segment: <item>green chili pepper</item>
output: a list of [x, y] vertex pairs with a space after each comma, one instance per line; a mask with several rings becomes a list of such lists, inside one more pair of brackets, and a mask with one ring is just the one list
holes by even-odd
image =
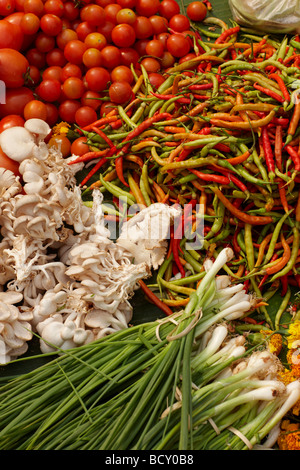
[[284, 214], [277, 223], [274, 230], [270, 241], [268, 250], [265, 256], [265, 261], [268, 262], [272, 257], [274, 253], [275, 245], [277, 242], [283, 224], [292, 211], [292, 210]]
[[291, 252], [290, 258], [287, 264], [282, 270], [275, 274], [274, 274], [270, 280], [271, 283], [278, 278], [283, 276], [286, 274], [293, 268], [297, 258], [299, 249], [300, 247], [300, 236], [298, 228], [295, 225], [293, 228], [293, 233], [294, 237]]

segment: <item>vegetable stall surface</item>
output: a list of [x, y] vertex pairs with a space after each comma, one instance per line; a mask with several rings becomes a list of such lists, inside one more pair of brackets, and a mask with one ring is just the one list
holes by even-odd
[[[0, 141], [5, 163], [13, 172], [4, 171], [1, 203], [2, 273], [3, 280], [1, 330], [4, 361], [22, 365], [28, 361], [14, 359], [24, 353], [33, 335], [39, 336], [43, 358], [67, 351], [48, 365], [10, 381], [0, 389], [3, 400], [0, 439], [1, 448], [36, 449], [248, 449], [264, 447], [297, 448], [286, 436], [284, 419], [299, 415], [299, 372], [294, 362], [299, 336], [296, 290], [299, 286], [299, 106], [297, 94], [299, 79], [299, 38], [262, 36], [212, 15], [213, 7], [208, 1], [185, 8], [171, 0], [122, 2], [90, 2], [76, 7], [72, 2], [26, 0], [0, 24], [0, 32], [16, 22], [20, 41], [9, 43], [9, 37], [0, 34], [0, 78], [7, 79], [7, 103], [0, 105], [2, 115]], [[132, 307], [128, 300], [138, 287], [166, 319], [131, 327]], [[110, 240], [105, 224], [122, 230], [115, 243]], [[156, 235], [162, 221], [163, 235], [153, 240], [145, 235], [151, 227]], [[44, 390], [44, 378], [53, 380], [54, 388]], [[18, 396], [18, 413], [12, 404]], [[275, 314], [270, 315], [270, 305], [275, 305]]]

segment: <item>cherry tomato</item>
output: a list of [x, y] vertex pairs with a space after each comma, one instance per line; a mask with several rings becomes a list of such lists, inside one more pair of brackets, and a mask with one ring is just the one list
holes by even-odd
[[101, 117], [106, 116], [112, 111], [116, 109], [116, 104], [109, 101], [104, 101], [106, 102], [103, 102], [100, 108], [100, 109], [99, 113]]
[[78, 156], [80, 156], [88, 152], [89, 151], [89, 147], [86, 142], [87, 142], [87, 137], [80, 137], [78, 138], [72, 142], [71, 147], [71, 154]]
[[30, 48], [26, 53], [26, 57], [30, 65], [34, 65], [35, 66], [41, 70], [42, 69], [46, 66], [46, 54], [40, 51], [36, 48]]
[[35, 41], [35, 46], [37, 50], [43, 53], [47, 53], [54, 49], [55, 45], [55, 38], [41, 31], [37, 34]]
[[5, 99], [5, 103], [0, 104], [0, 118], [9, 115], [16, 114], [23, 117], [23, 111], [26, 104], [30, 101], [34, 99], [34, 95], [32, 90], [26, 87], [20, 87], [18, 88], [6, 89]]
[[110, 74], [106, 68], [102, 67], [92, 67], [86, 72], [85, 77], [89, 90], [94, 91], [100, 92], [102, 91], [107, 87], [110, 80]]
[[24, 34], [32, 35], [38, 32], [40, 24], [40, 20], [38, 16], [33, 13], [25, 13], [22, 18], [21, 23], [20, 21], [20, 26]]
[[114, 82], [110, 85], [109, 90], [109, 94], [110, 100], [114, 103], [119, 104], [123, 104], [129, 101], [132, 96], [132, 89], [129, 83], [127, 82]]
[[117, 3], [123, 8], [129, 8], [134, 9], [136, 5], [136, 0], [117, 0]]
[[136, 34], [135, 29], [134, 27], [128, 24], [117, 24], [113, 29], [111, 34], [112, 36], [112, 40], [115, 45], [119, 47], [131, 47], [134, 43], [136, 38]]
[[20, 50], [23, 43], [24, 35], [20, 25], [11, 23], [5, 19], [1, 19], [0, 22], [0, 48], [9, 48], [17, 50]]
[[11, 159], [6, 155], [0, 147], [0, 167], [4, 168], [11, 171], [16, 175], [19, 175], [19, 164], [18, 162]]
[[153, 27], [151, 21], [145, 16], [137, 16], [136, 20], [133, 26], [134, 31], [137, 39], [144, 39], [148, 38], [153, 35]]
[[44, 12], [47, 14], [53, 14], [57, 16], [62, 17], [64, 14], [65, 13], [64, 4], [61, 0], [46, 0], [46, 1], [44, 4]]
[[150, 39], [146, 46], [146, 54], [157, 58], [161, 58], [164, 52], [164, 47], [162, 43], [162, 42], [157, 39], [152, 39], [151, 41]]
[[149, 17], [149, 19], [152, 25], [153, 30], [153, 34], [156, 35], [168, 31], [168, 20], [165, 18], [157, 15], [153, 15]]
[[81, 98], [85, 90], [84, 84], [82, 79], [75, 77], [69, 77], [63, 82], [62, 86], [62, 90], [67, 99], [72, 99], [77, 100]]
[[105, 6], [104, 10], [105, 12], [105, 17], [106, 21], [109, 21], [115, 24], [117, 24], [117, 20], [116, 18], [117, 14], [122, 8], [122, 6], [117, 3], [110, 3], [109, 5]]
[[56, 136], [52, 136], [49, 140], [48, 145], [51, 148], [55, 148], [60, 151], [63, 157], [65, 158], [70, 155], [71, 147], [71, 143], [69, 139], [66, 136], [62, 135], [54, 135]]
[[143, 59], [142, 59], [140, 63], [145, 69], [148, 73], [152, 73], [157, 72], [160, 70], [161, 66], [160, 61], [152, 57], [147, 57]]
[[117, 82], [124, 81], [129, 83], [130, 84], [133, 82], [134, 78], [133, 74], [130, 68], [126, 66], [122, 65], [115, 67], [111, 72], [111, 81], [113, 82]]
[[113, 22], [106, 20], [104, 24], [101, 26], [97, 27], [97, 31], [105, 36], [106, 39], [109, 44], [111, 41], [111, 33], [115, 25]]
[[180, 13], [180, 8], [178, 3], [174, 0], [162, 0], [161, 4], [160, 2], [159, 12], [161, 16], [169, 20], [175, 15]]
[[67, 78], [72, 77], [82, 78], [82, 71], [80, 67], [78, 65], [70, 63], [68, 63], [62, 68], [61, 77], [61, 81], [64, 82]]
[[28, 68], [29, 63], [26, 57], [18, 51], [13, 49], [7, 48], [2, 48], [0, 51], [0, 79], [5, 83], [6, 87], [15, 88], [23, 86], [24, 82], [24, 77]]
[[95, 48], [101, 50], [107, 45], [107, 41], [105, 37], [102, 33], [96, 32], [92, 32], [85, 37], [84, 42], [87, 46], [89, 48]]
[[158, 89], [163, 82], [164, 84], [165, 79], [162, 74], [155, 72], [153, 72], [148, 74], [149, 81], [153, 88]]
[[6, 116], [0, 120], [0, 133], [1, 133], [6, 129], [17, 126], [23, 126], [25, 122], [25, 121], [22, 116], [14, 114], [12, 114]]
[[100, 93], [94, 91], [88, 90], [86, 91], [85, 91], [81, 98], [81, 105], [83, 106], [87, 106], [91, 107], [95, 110], [98, 110], [101, 106], [102, 100], [101, 102], [101, 97]]
[[193, 21], [200, 22], [204, 20], [207, 14], [207, 8], [205, 4], [201, 1], [194, 1], [190, 3], [189, 3], [186, 9], [187, 16]]
[[173, 16], [172, 17], [169, 21], [169, 27], [174, 31], [178, 32], [182, 32], [188, 30], [190, 27], [190, 22], [188, 18], [184, 15], [182, 14], [178, 14]]
[[93, 47], [89, 47], [84, 53], [82, 59], [83, 64], [88, 68], [101, 66], [103, 65], [103, 61], [101, 51]]
[[176, 33], [175, 34], [171, 34], [167, 40], [167, 50], [175, 57], [182, 57], [189, 53], [190, 49], [190, 44], [188, 40], [183, 35]]
[[24, 119], [26, 120], [34, 118], [37, 118], [46, 121], [47, 117], [47, 109], [46, 105], [42, 101], [34, 99], [30, 101], [25, 105], [23, 113], [24, 115]]
[[30, 85], [28, 86], [33, 86], [33, 87], [38, 85], [41, 79], [41, 76], [40, 71], [37, 67], [33, 65], [29, 65], [28, 69], [27, 70], [27, 75], [26, 82]]
[[79, 40], [70, 40], [66, 45], [64, 49], [64, 55], [68, 62], [73, 63], [79, 65], [82, 63], [82, 58], [83, 54], [87, 48], [86, 44], [83, 41]]
[[160, 6], [160, 1], [158, 0], [136, 0], [136, 10], [138, 14], [138, 15], [143, 16], [149, 17], [158, 13]]
[[23, 5], [23, 9], [24, 13], [33, 13], [40, 17], [43, 15], [44, 11], [44, 4], [42, 0], [25, 0]]
[[96, 121], [97, 119], [97, 114], [95, 110], [91, 107], [89, 106], [83, 106], [79, 108], [78, 109], [75, 114], [75, 121], [78, 126], [83, 127], [84, 127]]
[[64, 2], [64, 17], [67, 19], [71, 21], [73, 21], [79, 17], [80, 11], [73, 0], [68, 0]]
[[58, 110], [56, 104], [51, 103], [47, 102], [48, 103], [45, 103], [47, 110], [47, 116], [46, 121], [51, 127], [55, 125], [53, 124], [56, 124], [58, 120]]
[[121, 52], [119, 48], [113, 45], [108, 45], [102, 49], [101, 52], [102, 56], [103, 64], [102, 66], [109, 69], [113, 69], [115, 67], [120, 64], [121, 58]]
[[67, 60], [62, 50], [58, 48], [54, 48], [53, 50], [49, 51], [46, 55], [46, 62], [48, 66], [59, 66], [63, 67], [67, 62]]
[[96, 4], [91, 4], [83, 7], [80, 12], [80, 16], [82, 20], [82, 21], [86, 21], [90, 24], [94, 26], [100, 26], [105, 23], [106, 15], [105, 10], [100, 6]]
[[128, 24], [133, 25], [136, 19], [136, 13], [131, 9], [127, 8], [123, 8], [117, 12], [116, 18], [116, 22], [119, 24], [125, 23]]
[[97, 27], [92, 25], [89, 23], [85, 21], [78, 23], [78, 25], [75, 29], [77, 36], [79, 40], [84, 41], [87, 35], [97, 30]]
[[0, 0], [0, 15], [4, 17], [5, 17], [13, 13], [15, 9], [15, 0]]
[[120, 48], [120, 52], [121, 58], [120, 56], [121, 65], [126, 65], [124, 66], [130, 67], [132, 63], [133, 67], [135, 67], [138, 62], [139, 58], [139, 55], [135, 48]]
[[61, 82], [55, 79], [43, 79], [35, 90], [39, 97], [40, 98], [45, 101], [50, 102], [54, 102], [58, 100], [60, 96], [61, 92]]
[[56, 80], [60, 82], [62, 81], [62, 67], [58, 66], [53, 66], [46, 68], [42, 73], [42, 79], [44, 80], [48, 80], [48, 79], [52, 80]]
[[67, 122], [71, 124], [75, 122], [75, 114], [77, 110], [81, 105], [79, 101], [77, 100], [64, 100], [59, 106], [58, 110], [60, 119]]
[[175, 62], [175, 58], [169, 51], [165, 51], [161, 59], [160, 60], [161, 65], [163, 69], [166, 69], [173, 66]]
[[56, 40], [56, 44], [60, 49], [64, 50], [64, 48], [69, 41], [78, 39], [78, 37], [77, 32], [70, 28], [65, 28], [67, 29], [64, 29], [57, 35]]
[[49, 14], [45, 14], [41, 17], [40, 22], [40, 27], [42, 31], [51, 36], [57, 36], [62, 30], [62, 20], [57, 15]]

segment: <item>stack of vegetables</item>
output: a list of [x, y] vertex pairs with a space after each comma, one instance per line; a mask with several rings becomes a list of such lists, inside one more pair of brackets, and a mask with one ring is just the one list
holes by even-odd
[[[281, 449], [300, 448], [298, 427], [293, 423], [299, 414], [300, 389], [297, 348], [300, 340], [297, 301], [292, 295], [300, 286], [300, 258], [299, 135], [300, 101], [298, 97], [299, 79], [300, 38], [261, 36], [236, 24], [231, 26], [210, 15], [200, 24], [200, 17], [190, 9], [188, 18], [173, 0], [153, 1], [146, 7], [143, 1], [97, 2], [97, 8], [79, 8], [76, 12], [66, 0], [60, 22], [59, 1], [47, 0], [47, 11], [31, 0], [18, 7], [20, 15], [4, 20], [12, 24], [15, 20], [27, 35], [21, 38], [19, 50], [12, 53], [0, 48], [0, 61], [23, 56], [10, 64], [18, 67], [19, 82], [9, 82], [8, 99], [2, 110], [0, 130], [36, 117], [53, 126], [49, 147], [59, 145], [64, 156], [77, 155], [68, 164], [85, 163], [85, 169], [77, 174], [84, 204], [93, 206], [92, 191], [98, 187], [105, 199], [106, 222], [121, 224], [128, 219], [132, 208], [140, 209], [157, 203], [181, 205], [182, 217], [179, 226], [171, 230], [167, 255], [150, 282], [138, 281], [148, 298], [167, 318], [125, 329], [84, 346], [64, 352], [48, 364], [4, 383], [0, 389], [0, 449], [173, 449], [233, 449], [272, 448], [277, 441]], [[131, 20], [135, 33], [126, 47], [119, 37], [123, 23], [116, 19], [120, 11], [129, 35]], [[270, 316], [268, 305], [278, 294], [280, 299], [276, 315]], [[22, 96], [13, 121], [10, 106], [16, 96]], [[112, 61], [114, 51], [123, 63], [105, 65], [106, 51]], [[211, 6], [209, 2], [202, 2], [202, 20]], [[162, 22], [162, 12], [168, 2], [168, 13]], [[138, 24], [141, 17], [148, 19], [140, 30]], [[31, 78], [23, 76], [22, 66]], [[115, 20], [109, 26], [108, 15]]]

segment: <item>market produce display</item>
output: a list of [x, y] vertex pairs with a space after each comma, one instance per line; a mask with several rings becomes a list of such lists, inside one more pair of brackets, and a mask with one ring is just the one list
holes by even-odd
[[[216, 15], [213, 1], [177, 3], [173, 0], [104, 0], [76, 2], [69, 0], [4, 0], [0, 4], [0, 79], [5, 86], [5, 103], [0, 100], [1, 230], [1, 294], [0, 339], [3, 368], [31, 361], [25, 354], [32, 339], [38, 339], [42, 355], [50, 361], [11, 380], [4, 373], [0, 394], [0, 449], [150, 449], [245, 450], [261, 448], [299, 449], [299, 334], [298, 291], [300, 287], [300, 153], [299, 134], [300, 36], [263, 34]], [[150, 319], [138, 321], [134, 292], [152, 312]]]

